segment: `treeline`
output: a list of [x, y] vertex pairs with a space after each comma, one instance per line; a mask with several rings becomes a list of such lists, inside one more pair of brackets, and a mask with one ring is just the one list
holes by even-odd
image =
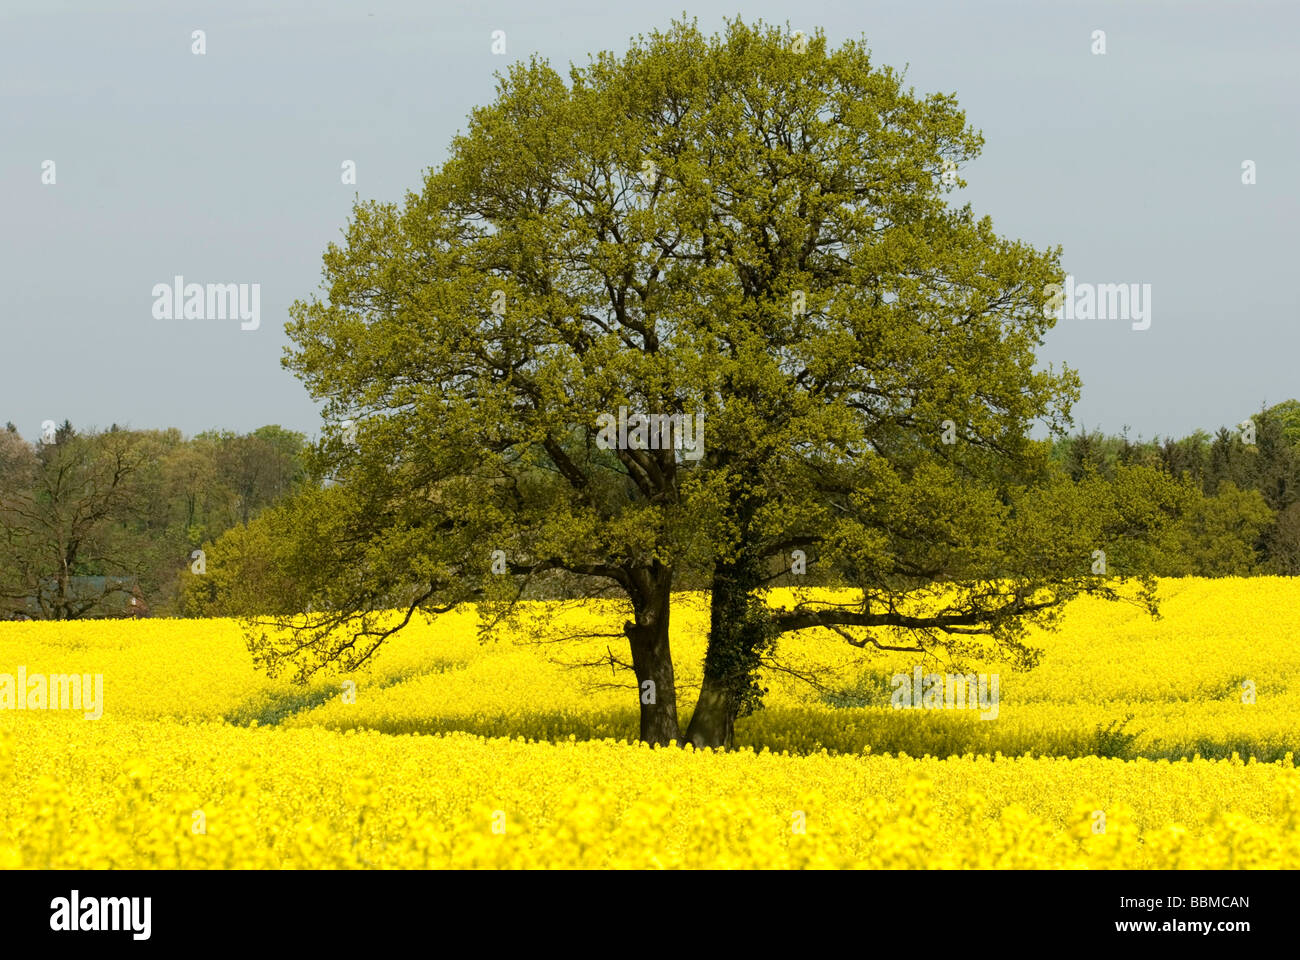
[[[225, 601], [241, 592], [216, 569], [194, 577], [196, 549], [217, 558], [229, 551], [248, 553], [249, 541], [265, 535], [253, 521], [263, 510], [321, 482], [312, 469], [304, 435], [269, 425], [246, 434], [212, 430], [187, 439], [177, 429], [79, 431], [66, 421], [46, 442], [27, 442], [11, 422], [0, 433], [0, 618], [21, 615], [66, 619], [104, 614], [105, 599], [74, 589], [78, 580], [90, 577], [126, 578], [138, 585], [151, 615], [186, 616], [235, 612]], [[1049, 444], [1054, 469], [1125, 510], [1146, 548], [1126, 551], [1121, 543], [1099, 545], [1128, 572], [1163, 576], [1300, 575], [1300, 402], [1291, 400], [1260, 412], [1238, 426], [1183, 437], [1143, 440], [1086, 430]], [[701, 587], [708, 579], [684, 570], [678, 587]], [[274, 580], [294, 576], [288, 569], [263, 572]]]
[[1222, 427], [1213, 436], [1201, 430], [1180, 439], [1160, 438], [1144, 441], [1087, 430], [1053, 443], [1053, 458], [1076, 483], [1092, 477], [1111, 482], [1137, 471], [1156, 477], [1166, 488], [1165, 509], [1170, 515], [1161, 549], [1149, 555], [1150, 573], [1163, 576], [1300, 575], [1300, 401], [1289, 400], [1262, 411], [1232, 428]]
[[135, 430], [118, 428], [79, 431], [67, 422], [35, 443], [24, 439], [12, 422], [0, 431], [0, 618], [19, 616], [59, 619], [101, 615], [116, 605], [103, 583], [136, 585], [152, 615], [185, 615], [180, 593], [181, 575], [192, 568], [192, 554], [233, 527], [249, 523], [266, 507], [295, 492], [306, 480], [304, 435], [268, 425], [246, 434], [215, 430], [186, 439], [179, 430]]

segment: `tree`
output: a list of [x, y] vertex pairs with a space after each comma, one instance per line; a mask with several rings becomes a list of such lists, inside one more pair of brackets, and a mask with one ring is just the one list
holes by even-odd
[[1174, 477], [1188, 476], [1203, 488], [1208, 484], [1210, 436], [1199, 429], [1187, 437], [1177, 440], [1166, 438], [1159, 448], [1159, 458], [1164, 469]]
[[[1091, 573], [1089, 557], [1124, 511], [1112, 504], [1088, 520], [1081, 491], [1055, 474], [1027, 430], [1035, 419], [1060, 430], [1078, 386], [1074, 373], [1036, 370], [1033, 353], [1051, 324], [1048, 287], [1062, 278], [1058, 254], [997, 237], [989, 221], [946, 203], [957, 170], [982, 144], [948, 94], [919, 97], [855, 41], [830, 51], [824, 39], [733, 21], [715, 38], [684, 22], [571, 72], [569, 84], [540, 60], [515, 66], [406, 205], [359, 203], [341, 244], [325, 252], [326, 297], [294, 304], [288, 365], [323, 404], [328, 426], [312, 468], [336, 484], [265, 515], [286, 557], [313, 557], [299, 581], [263, 601], [276, 615], [249, 624], [250, 647], [271, 672], [292, 664], [300, 680], [329, 662], [354, 669], [412, 616], [480, 598], [489, 616], [505, 616], [526, 585], [548, 576], [628, 599], [625, 634], [640, 697], [643, 740], [680, 740], [668, 622], [672, 587], [685, 571], [707, 570], [713, 598], [704, 687], [686, 737], [703, 745], [729, 745], [735, 718], [759, 702], [756, 673], [780, 634], [832, 628], [857, 645], [879, 644], [880, 630], [907, 634], [910, 649], [961, 653], [986, 636], [1002, 654], [1033, 660], [1020, 638], [1081, 590], [1116, 596], [1114, 583]], [[773, 611], [761, 592], [796, 549], [864, 594], [853, 609], [813, 603]], [[659, 445], [648, 431], [610, 445], [605, 427], [620, 409], [674, 418]], [[231, 542], [230, 563], [253, 563], [252, 551]], [[394, 622], [383, 612], [398, 601], [405, 613]], [[295, 599], [316, 612], [297, 617]]]
[[1108, 449], [1110, 440], [1098, 430], [1080, 432], [1064, 442], [1064, 465], [1071, 478], [1077, 482], [1090, 472], [1106, 474], [1112, 465]]
[[158, 452], [135, 435], [124, 431], [78, 433], [68, 422], [56, 430], [53, 443], [30, 446], [7, 437], [0, 458], [0, 536], [5, 560], [0, 562], [0, 597], [17, 609], [29, 598], [35, 598], [46, 619], [73, 619], [88, 613], [109, 594], [86, 596], [73, 588], [73, 577], [91, 574], [138, 576], [141, 541], [130, 528], [145, 499], [138, 495], [140, 480]]
[[1300, 499], [1283, 510], [1278, 516], [1270, 540], [1271, 551], [1270, 566], [1275, 574], [1287, 576], [1300, 576]]
[[224, 495], [225, 504], [209, 504], [209, 511], [219, 514], [213, 520], [217, 533], [237, 523], [245, 524], [260, 511], [295, 489], [303, 480], [303, 452], [306, 440], [301, 434], [268, 424], [246, 435], [227, 431], [211, 431], [195, 436], [193, 447], [211, 463], [206, 471], [198, 464], [190, 464], [188, 471], [191, 481], [202, 479], [204, 488]]
[[1179, 530], [1182, 553], [1190, 560], [1188, 573], [1199, 576], [1248, 576], [1257, 573], [1262, 536], [1274, 525], [1275, 517], [1258, 490], [1240, 490], [1230, 481], [1225, 481], [1214, 496], [1199, 496], [1194, 499]]
[[1275, 419], [1281, 424], [1283, 437], [1286, 443], [1293, 449], [1300, 447], [1300, 400], [1290, 399], [1272, 406], [1265, 411], [1266, 415]]

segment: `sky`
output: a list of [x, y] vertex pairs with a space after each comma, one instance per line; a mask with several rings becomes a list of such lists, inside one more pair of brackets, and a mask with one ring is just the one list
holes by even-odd
[[[399, 201], [440, 162], [471, 108], [493, 99], [496, 70], [537, 53], [561, 71], [687, 13], [711, 34], [730, 16], [825, 32], [831, 44], [864, 36], [876, 62], [902, 69], [918, 93], [952, 92], [986, 142], [983, 154], [960, 172], [969, 185], [957, 193], [1004, 236], [1063, 249], [1063, 265], [1079, 284], [1138, 284], [1149, 318], [1097, 317], [1073, 308], [1049, 336], [1039, 358], [1078, 369], [1084, 384], [1075, 425], [1151, 438], [1225, 426], [1300, 392], [1300, 306], [1295, 263], [1300, 237], [1300, 4], [1278, 2], [875, 2], [864, 0], [655, 5], [579, 0], [444, 2], [117, 2], [0, 1], [0, 417], [34, 440], [45, 420], [103, 427], [251, 430], [269, 422], [315, 435], [320, 415], [301, 382], [281, 366], [289, 304], [319, 292], [322, 253], [341, 233], [356, 198]], [[260, 284], [260, 325], [250, 330], [238, 319], [159, 318], [154, 287], [179, 275], [188, 282]], [[355, 185], [341, 182], [344, 162], [355, 163]], [[505, 53], [493, 53], [494, 31], [504, 31]], [[195, 54], [195, 30], [203, 30], [204, 53]]]

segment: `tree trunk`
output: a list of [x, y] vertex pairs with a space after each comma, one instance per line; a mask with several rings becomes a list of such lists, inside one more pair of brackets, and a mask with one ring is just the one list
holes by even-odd
[[646, 602], [636, 613], [636, 621], [625, 624], [624, 630], [629, 639], [640, 704], [640, 739], [646, 743], [664, 745], [681, 741], [677, 712], [674, 672], [669, 638], [671, 575], [656, 578]]
[[761, 694], [755, 680], [762, 653], [770, 646], [769, 618], [763, 604], [752, 596], [752, 592], [761, 582], [761, 563], [757, 558], [743, 555], [736, 562], [716, 565], [712, 584], [710, 632], [701, 691], [686, 734], [686, 740], [698, 748], [707, 747], [729, 749], [734, 745], [735, 722], [743, 713], [757, 705]]
[[730, 749], [734, 742], [734, 726], [738, 711], [735, 696], [725, 678], [712, 675], [706, 672], [694, 712], [688, 726], [686, 740], [698, 748], [708, 747]]

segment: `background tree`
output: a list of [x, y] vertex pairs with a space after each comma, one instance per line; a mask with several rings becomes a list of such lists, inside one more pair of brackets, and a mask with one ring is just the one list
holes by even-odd
[[[28, 444], [11, 424], [0, 433], [0, 597], [6, 614], [15, 611], [62, 618], [91, 615], [113, 606], [109, 596], [88, 595], [85, 589], [71, 589], [79, 576], [126, 576], [141, 590], [153, 614], [178, 613], [181, 571], [188, 568], [193, 549], [298, 488], [303, 476], [302, 435], [267, 426], [249, 435], [222, 433], [186, 440], [178, 430], [130, 430], [114, 424], [106, 431], [78, 431], [65, 422], [50, 444]], [[40, 610], [40, 597], [53, 596]]]
[[1292, 503], [1278, 515], [1270, 539], [1271, 552], [1270, 565], [1273, 572], [1288, 576], [1300, 576], [1300, 501]]
[[0, 594], [13, 609], [21, 609], [28, 598], [35, 598], [45, 619], [72, 619], [82, 616], [108, 596], [86, 596], [73, 589], [73, 577], [93, 574], [135, 576], [139, 574], [139, 555], [128, 528], [142, 475], [154, 455], [147, 445], [125, 431], [79, 433], [67, 422], [56, 431], [55, 442], [38, 444], [26, 454], [7, 439], [8, 454], [0, 468], [7, 472], [0, 486], [0, 537], [7, 558], [0, 566]]
[[209, 431], [195, 436], [192, 448], [199, 461], [188, 464], [189, 490], [203, 489], [221, 497], [202, 504], [209, 517], [208, 526], [215, 533], [237, 524], [246, 524], [258, 513], [295, 489], [304, 479], [304, 436], [275, 425], [267, 425], [247, 434], [240, 434], [229, 431]]

